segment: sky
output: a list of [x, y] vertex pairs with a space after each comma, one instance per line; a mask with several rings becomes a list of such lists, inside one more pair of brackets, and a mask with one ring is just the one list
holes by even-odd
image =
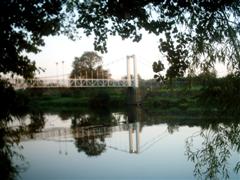
[[[107, 43], [108, 53], [102, 54], [98, 52], [99, 55], [102, 56], [103, 62], [103, 67], [109, 70], [112, 75], [112, 78], [119, 79], [127, 74], [126, 59], [126, 55], [135, 55], [137, 64], [137, 70], [141, 77], [145, 79], [149, 79], [153, 78], [152, 63], [157, 60], [161, 57], [160, 53], [158, 49], [158, 38], [154, 35], [152, 35], [145, 33], [142, 40], [139, 43], [133, 42], [129, 39], [127, 40], [123, 40], [117, 36], [112, 36], [108, 39]], [[36, 61], [36, 66], [45, 69], [45, 72], [40, 72], [42, 73], [36, 75], [39, 77], [64, 77], [61, 75], [65, 74], [65, 78], [69, 75], [72, 70], [72, 64], [74, 60], [74, 57], [79, 57], [86, 51], [94, 51], [93, 41], [93, 37], [83, 37], [79, 40], [75, 41], [70, 40], [65, 36], [62, 35], [58, 36], [50, 36], [44, 38], [45, 42], [45, 46], [40, 48], [41, 52], [37, 54], [29, 54], [30, 58]], [[133, 74], [133, 68], [131, 65], [132, 72]]]
[[[132, 42], [130, 39], [124, 40], [117, 36], [113, 36], [109, 37], [107, 43], [108, 53], [102, 54], [98, 52], [99, 55], [102, 56], [104, 69], [108, 69], [112, 75], [112, 78], [119, 79], [127, 74], [126, 61], [126, 55], [136, 55], [137, 68], [138, 74], [144, 79], [152, 79], [154, 75], [152, 68], [152, 63], [158, 60], [162, 60], [166, 67], [166, 62], [160, 53], [158, 47], [158, 37], [152, 34], [148, 34], [147, 32], [143, 32], [143, 37], [141, 41], [137, 43]], [[94, 45], [93, 47], [94, 38], [93, 36], [87, 37], [83, 36], [81, 39], [74, 41], [70, 40], [65, 36], [62, 35], [58, 36], [49, 36], [44, 38], [45, 42], [45, 46], [41, 47], [41, 52], [37, 54], [30, 54], [29, 57], [36, 62], [37, 67], [40, 67], [46, 71], [41, 73], [36, 76], [38, 77], [51, 78], [68, 78], [72, 70], [72, 64], [74, 60], [74, 57], [79, 57], [86, 51], [94, 51]], [[219, 76], [224, 76], [226, 73], [226, 68], [222, 65], [218, 64], [216, 67]], [[133, 74], [133, 67], [131, 67], [132, 71]]]

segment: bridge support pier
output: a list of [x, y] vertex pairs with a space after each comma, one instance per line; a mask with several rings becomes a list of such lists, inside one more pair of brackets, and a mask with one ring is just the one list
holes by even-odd
[[[130, 105], [139, 105], [140, 103], [140, 91], [138, 87], [139, 87], [138, 79], [137, 68], [136, 59], [135, 55], [131, 55], [133, 56], [127, 56], [127, 81], [128, 85], [127, 92], [127, 104]], [[133, 77], [131, 77], [130, 62], [132, 59], [133, 67]]]

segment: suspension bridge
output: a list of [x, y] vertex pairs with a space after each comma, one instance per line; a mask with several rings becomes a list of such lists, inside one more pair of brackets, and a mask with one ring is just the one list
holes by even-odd
[[[37, 88], [77, 88], [88, 87], [86, 88], [95, 87], [131, 87], [138, 88], [139, 84], [138, 81], [138, 77], [136, 59], [135, 55], [130, 55], [132, 56], [127, 56], [127, 64], [126, 62], [127, 68], [127, 73], [126, 78], [118, 79], [118, 80], [110, 78], [104, 78], [103, 74], [101, 77], [101, 72], [99, 72], [99, 77], [95, 78], [94, 79], [92, 75], [88, 75], [91, 77], [85, 77], [84, 79], [80, 78], [66, 78], [68, 79], [62, 78], [62, 79], [58, 77], [56, 78], [36, 78], [32, 79], [14, 78], [9, 78], [8, 81], [12, 84], [15, 89]], [[133, 75], [131, 75], [132, 71], [130, 67], [131, 67], [131, 62], [133, 65]]]

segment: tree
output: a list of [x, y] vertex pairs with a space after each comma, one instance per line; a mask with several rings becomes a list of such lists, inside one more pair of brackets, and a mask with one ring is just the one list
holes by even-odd
[[75, 59], [72, 66], [73, 66], [73, 69], [70, 75], [70, 78], [77, 78], [88, 79], [86, 78], [92, 79], [90, 78], [97, 79], [105, 79], [110, 77], [110, 75], [107, 70], [104, 70], [102, 66], [102, 57], [100, 56], [95, 52], [88, 51], [90, 52], [84, 52], [82, 56], [80, 57], [75, 57]]
[[[212, 125], [208, 129], [202, 130], [197, 134], [188, 138], [186, 141], [186, 151], [185, 153], [190, 161], [191, 161], [195, 164], [194, 169], [194, 176], [198, 179], [229, 179], [229, 171], [230, 169], [228, 160], [229, 161], [233, 152], [236, 151], [238, 154], [240, 150], [240, 145], [238, 140], [240, 135], [240, 127], [238, 123], [233, 122], [227, 125], [221, 124], [216, 124], [214, 130]], [[234, 167], [233, 171], [238, 174], [240, 167], [240, 160], [238, 159]], [[197, 137], [199, 142], [199, 135], [202, 139], [202, 143], [198, 143], [198, 145], [194, 142]]]
[[0, 37], [1, 41], [0, 50], [0, 72], [5, 73], [11, 72], [26, 77], [32, 76], [36, 68], [35, 64], [26, 56], [22, 53], [27, 52], [37, 53], [39, 51], [38, 46], [44, 45], [42, 37], [49, 35], [54, 35], [61, 31], [72, 37], [77, 29], [82, 29], [86, 35], [94, 34], [95, 38], [94, 42], [95, 50], [107, 52], [107, 37], [113, 35], [120, 35], [123, 39], [129, 38], [138, 43], [142, 39], [141, 29], [159, 36], [159, 49], [164, 55], [169, 64], [166, 76], [170, 78], [183, 75], [188, 67], [193, 61], [196, 65], [203, 64], [208, 64], [212, 66], [217, 62], [223, 62], [232, 67], [237, 75], [240, 71], [240, 55], [239, 51], [240, 43], [239, 39], [240, 33], [240, 5], [239, 0], [174, 0], [112, 0], [96, 0], [92, 1], [86, 0], [40, 0], [25, 1], [23, 0], [11, 0], [13, 1], [2, 0], [0, 3]]
[[143, 29], [149, 33], [153, 33], [159, 36], [159, 49], [165, 56], [170, 66], [167, 71], [166, 76], [170, 79], [177, 76], [183, 76], [190, 63], [198, 64], [208, 64], [213, 65], [217, 62], [223, 62], [234, 68], [236, 73], [240, 71], [240, 55], [239, 51], [240, 43], [239, 39], [240, 33], [240, 5], [239, 0], [190, 0], [186, 1], [178, 0], [122, 0], [118, 1], [112, 0], [98, 0], [92, 1], [86, 0], [82, 1], [74, 0], [68, 3], [67, 10], [74, 15], [77, 15], [75, 23], [77, 28], [82, 28], [86, 35], [94, 34], [95, 38], [94, 45], [96, 50], [107, 52], [106, 39], [111, 35], [119, 35], [124, 39], [129, 38], [137, 42], [141, 40], [142, 35], [140, 30]]
[[35, 63], [29, 59], [26, 53], [35, 53], [39, 52], [38, 47], [44, 45], [43, 36], [52, 35], [56, 35], [60, 31], [62, 14], [60, 13], [63, 7], [65, 0], [10, 0], [2, 0], [0, 3], [0, 38], [1, 42], [0, 45], [0, 73], [4, 74], [9, 73], [20, 75], [26, 78], [29, 77], [33, 77], [34, 73], [37, 69]]

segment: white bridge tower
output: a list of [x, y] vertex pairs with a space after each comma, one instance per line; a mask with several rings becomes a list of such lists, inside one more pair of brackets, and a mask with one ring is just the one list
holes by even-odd
[[[136, 56], [134, 55], [130, 55], [132, 56], [127, 56], [127, 82], [128, 88], [127, 92], [128, 96], [128, 102], [126, 102], [130, 105], [139, 105], [140, 103], [140, 95], [139, 88], [138, 75], [137, 71]], [[132, 60], [133, 68], [133, 79], [132, 81], [130, 64]]]

